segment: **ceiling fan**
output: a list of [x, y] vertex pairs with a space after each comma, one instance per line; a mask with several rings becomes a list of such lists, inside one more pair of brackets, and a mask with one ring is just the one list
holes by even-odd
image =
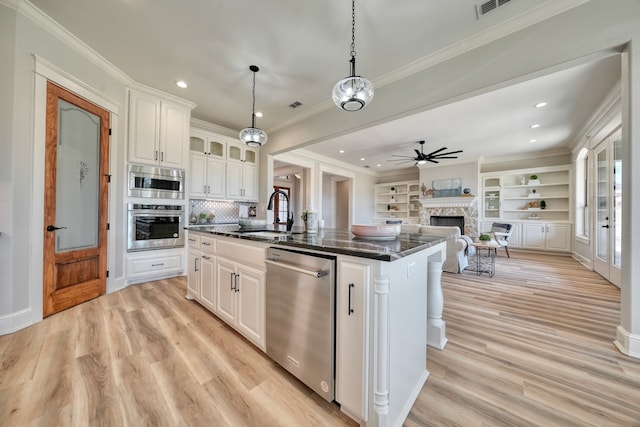
[[415, 165], [420, 165], [425, 164], [428, 162], [437, 163], [442, 159], [457, 159], [457, 156], [452, 156], [450, 155], [461, 153], [464, 151], [460, 150], [448, 152], [442, 152], [448, 149], [447, 147], [444, 147], [427, 154], [425, 154], [423, 150], [425, 142], [426, 141], [422, 140], [418, 142], [421, 146], [419, 151], [415, 148], [416, 157], [409, 156], [395, 155], [391, 155], [395, 157], [400, 157], [400, 159], [392, 159], [387, 161], [395, 161], [401, 163], [415, 161]]

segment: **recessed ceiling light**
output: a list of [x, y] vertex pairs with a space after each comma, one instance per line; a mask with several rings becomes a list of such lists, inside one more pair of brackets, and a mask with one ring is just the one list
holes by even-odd
[[366, 159], [363, 157], [361, 157], [360, 160], [363, 161]]
[[533, 143], [537, 141], [536, 139], [531, 139], [527, 142], [532, 143]]
[[546, 106], [547, 104], [547, 102], [540, 102], [536, 104], [535, 105], [536, 108], [540, 108]]
[[535, 128], [539, 128], [540, 126], [540, 124], [534, 124], [530, 125], [530, 128], [535, 129]]
[[259, 118], [263, 117], [263, 113], [262, 113], [258, 111], [258, 112], [255, 113], [255, 115], [258, 119]]
[[186, 82], [182, 81], [177, 81], [176, 84], [178, 87], [183, 88], [187, 88], [188, 86]]
[[345, 151], [343, 150], [339, 150], [339, 153], [343, 154]]
[[381, 164], [378, 164], [375, 166], [380, 167], [381, 167]]

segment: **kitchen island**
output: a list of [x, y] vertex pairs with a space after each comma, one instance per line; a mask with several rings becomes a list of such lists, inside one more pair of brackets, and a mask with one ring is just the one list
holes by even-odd
[[[427, 379], [427, 299], [439, 293], [441, 266], [445, 256], [445, 240], [440, 236], [404, 233], [392, 240], [368, 240], [356, 237], [346, 230], [320, 229], [317, 234], [293, 233], [241, 229], [233, 226], [189, 227], [190, 259], [196, 271], [190, 272], [188, 297], [202, 302], [204, 279], [196, 277], [198, 253], [193, 242], [203, 240], [214, 251], [202, 252], [212, 265], [208, 269], [218, 270], [216, 263], [224, 268], [225, 274], [207, 273], [212, 278], [204, 305], [264, 350], [264, 267], [260, 266], [260, 256], [269, 247], [298, 250], [307, 253], [331, 254], [336, 256], [335, 375], [335, 400], [347, 415], [366, 426], [398, 426], [402, 424]], [[255, 298], [236, 298], [236, 308], [245, 301], [247, 307], [236, 309], [236, 316], [229, 316], [223, 290], [229, 285], [220, 283], [229, 273], [252, 279], [247, 283], [236, 286], [243, 292], [247, 288]], [[200, 280], [199, 286], [191, 286], [192, 280]], [[250, 316], [242, 320], [240, 312]], [[238, 268], [245, 268], [245, 273], [239, 272]], [[332, 351], [320, 348], [316, 351]]]

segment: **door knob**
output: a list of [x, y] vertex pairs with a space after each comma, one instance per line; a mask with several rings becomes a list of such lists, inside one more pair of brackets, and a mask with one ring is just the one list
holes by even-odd
[[607, 225], [603, 225], [600, 227], [605, 228], [609, 228], [609, 227], [608, 223]]
[[53, 225], [48, 225], [46, 229], [46, 230], [50, 232], [55, 231], [61, 229], [67, 229], [67, 227], [57, 227]]

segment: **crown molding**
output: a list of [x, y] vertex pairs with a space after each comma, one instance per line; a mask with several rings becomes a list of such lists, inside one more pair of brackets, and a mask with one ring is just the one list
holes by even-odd
[[134, 81], [122, 71], [107, 60], [86, 44], [51, 18], [27, 0], [0, 0], [0, 3], [11, 7], [31, 21], [60, 40], [83, 57], [103, 70], [109, 75], [124, 85], [131, 85]]
[[200, 119], [191, 118], [191, 126], [199, 129], [214, 132], [230, 138], [234, 138], [239, 140], [239, 131], [208, 122]]

